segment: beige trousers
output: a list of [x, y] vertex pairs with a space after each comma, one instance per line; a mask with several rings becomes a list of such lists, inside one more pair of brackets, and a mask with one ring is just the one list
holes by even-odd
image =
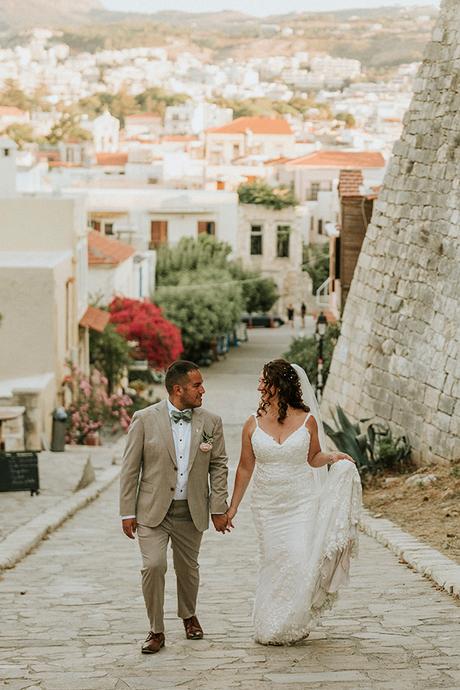
[[177, 582], [178, 616], [183, 619], [191, 617], [195, 612], [199, 583], [199, 570], [198, 557], [202, 533], [196, 529], [190, 514], [187, 501], [173, 501], [163, 522], [155, 528], [148, 527], [142, 524], [138, 525], [138, 539], [143, 563], [142, 572], [142, 588], [151, 630], [156, 633], [164, 632], [164, 599], [165, 575], [167, 568], [167, 546], [171, 539], [174, 566]]

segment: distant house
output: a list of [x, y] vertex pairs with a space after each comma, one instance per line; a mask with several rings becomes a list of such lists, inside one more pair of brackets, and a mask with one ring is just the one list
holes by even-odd
[[258, 155], [263, 159], [271, 159], [283, 156], [290, 155], [295, 144], [295, 136], [289, 123], [283, 118], [249, 117], [240, 117], [225, 125], [208, 129], [205, 134], [206, 156], [207, 162], [212, 165], [228, 164], [243, 157]]
[[275, 172], [273, 181], [294, 186], [295, 193], [298, 200], [308, 206], [310, 218], [310, 242], [318, 242], [327, 241], [327, 224], [335, 225], [339, 222], [340, 214], [340, 205], [337, 190], [339, 177], [342, 170], [362, 170], [363, 179], [368, 186], [382, 184], [385, 168], [385, 160], [380, 152], [368, 151], [319, 150], [302, 157], [283, 161], [274, 166]]
[[89, 267], [88, 286], [88, 292], [91, 300], [96, 300], [104, 305], [109, 304], [113, 297], [118, 295], [135, 299], [141, 299], [149, 297], [154, 287], [154, 252], [139, 252], [132, 246], [93, 230], [88, 234], [88, 263]]
[[67, 188], [66, 192], [85, 196], [88, 215], [88, 222], [93, 229], [121, 240], [133, 246], [140, 252], [156, 249], [163, 244], [175, 245], [183, 237], [196, 237], [201, 234], [208, 234], [229, 243], [235, 251], [238, 219], [238, 197], [236, 193], [223, 191], [190, 190], [155, 187], [121, 177], [120, 180], [114, 177], [105, 179], [103, 184], [95, 181], [86, 186], [81, 183], [77, 186]]
[[30, 124], [30, 113], [19, 108], [14, 106], [0, 106], [0, 132], [1, 132], [11, 125], [14, 124]]
[[157, 138], [162, 132], [162, 119], [160, 115], [156, 113], [137, 113], [125, 117], [125, 126], [124, 133], [125, 139], [134, 139], [138, 138], [143, 139], [144, 137], [151, 138]]
[[264, 277], [270, 277], [275, 281], [280, 297], [276, 306], [281, 315], [285, 314], [286, 307], [290, 303], [299, 306], [303, 301], [308, 302], [312, 296], [312, 285], [308, 273], [302, 271], [303, 257], [302, 249], [304, 242], [308, 241], [307, 208], [299, 206], [292, 206], [277, 211], [259, 204], [240, 204], [239, 211], [237, 250], [236, 257], [241, 260], [244, 266], [249, 269], [260, 271]]

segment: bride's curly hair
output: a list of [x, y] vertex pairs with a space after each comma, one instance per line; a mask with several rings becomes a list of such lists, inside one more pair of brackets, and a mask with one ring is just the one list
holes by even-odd
[[[302, 401], [302, 393], [300, 380], [295, 370], [289, 362], [283, 359], [276, 359], [265, 364], [263, 369], [262, 376], [265, 390], [270, 391], [272, 388], [278, 395], [278, 422], [283, 423], [287, 415], [287, 410], [289, 406], [295, 409], [301, 409], [307, 413], [310, 411], [308, 406]], [[270, 398], [265, 401], [262, 396], [257, 412], [257, 417], [264, 413], [270, 405]]]

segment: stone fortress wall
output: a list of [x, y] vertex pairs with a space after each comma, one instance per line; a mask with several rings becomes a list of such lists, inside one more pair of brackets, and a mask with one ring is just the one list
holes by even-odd
[[405, 119], [401, 139], [395, 144], [383, 186], [365, 237], [343, 316], [342, 333], [335, 351], [322, 405], [325, 419], [338, 402], [354, 419], [374, 416], [389, 423], [395, 432], [407, 434], [412, 444], [416, 463], [460, 459], [460, 1], [443, 0], [439, 18], [416, 79], [413, 98]]

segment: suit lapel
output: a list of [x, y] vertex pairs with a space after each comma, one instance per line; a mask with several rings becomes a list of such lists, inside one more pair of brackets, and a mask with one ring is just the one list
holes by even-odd
[[193, 412], [191, 426], [191, 439], [190, 444], [189, 467], [189, 473], [197, 456], [198, 449], [202, 439], [202, 432], [204, 424], [204, 418], [203, 411], [197, 408]]
[[175, 466], [177, 466], [177, 463], [175, 449], [170, 420], [167, 402], [165, 399], [158, 407], [158, 411], [157, 411], [160, 430], [162, 436], [165, 441], [166, 447]]

